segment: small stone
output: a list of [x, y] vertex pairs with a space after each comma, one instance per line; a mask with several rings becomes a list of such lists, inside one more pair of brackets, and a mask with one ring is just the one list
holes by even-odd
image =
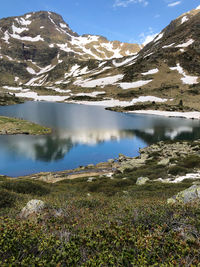
[[115, 162], [114, 159], [110, 159], [109, 158], [108, 163], [112, 163], [111, 164]]

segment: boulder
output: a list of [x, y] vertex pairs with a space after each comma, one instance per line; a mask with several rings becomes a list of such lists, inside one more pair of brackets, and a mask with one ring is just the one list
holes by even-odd
[[134, 158], [132, 159], [131, 159], [121, 163], [120, 167], [118, 167], [118, 171], [121, 171], [119, 172], [124, 173], [126, 171], [130, 171], [136, 168], [142, 167], [145, 164], [146, 160], [147, 159], [138, 159]]
[[146, 184], [147, 181], [149, 181], [149, 178], [145, 177], [139, 177], [136, 182], [136, 185], [142, 185]]
[[176, 202], [185, 204], [196, 200], [200, 200], [200, 185], [193, 185], [187, 189], [184, 190], [180, 192], [175, 196], [171, 198], [170, 197], [167, 201], [168, 204], [172, 204], [176, 203]]
[[167, 166], [168, 165], [170, 161], [169, 158], [164, 158], [166, 159], [162, 159], [162, 160], [158, 162], [158, 165], [163, 166]]
[[130, 171], [134, 169], [132, 165], [128, 163], [124, 163], [120, 165], [121, 166], [117, 168], [118, 171], [122, 173], [127, 172], [125, 171]]
[[30, 201], [26, 204], [26, 205], [22, 210], [20, 214], [21, 219], [22, 218], [26, 218], [30, 216], [31, 215], [36, 215], [41, 214], [44, 209], [46, 208], [46, 204], [43, 201], [34, 199]]

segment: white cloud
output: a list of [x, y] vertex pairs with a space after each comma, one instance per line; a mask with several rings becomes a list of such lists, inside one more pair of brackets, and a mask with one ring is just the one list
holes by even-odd
[[157, 32], [156, 34], [148, 35], [146, 36], [143, 42], [143, 44], [144, 46], [152, 41], [153, 41], [153, 40], [158, 34]]
[[142, 6], [147, 6], [149, 2], [146, 0], [115, 0], [115, 2], [113, 6], [114, 7], [126, 7], [131, 4], [137, 4], [139, 3], [144, 5]]
[[173, 7], [178, 5], [181, 4], [181, 1], [178, 1], [168, 4], [168, 7]]
[[144, 33], [144, 32], [139, 35], [140, 39], [140, 44], [141, 42], [144, 46], [145, 45], [152, 41], [158, 34], [159, 33], [154, 33], [153, 29], [150, 27], [149, 27], [148, 31]]

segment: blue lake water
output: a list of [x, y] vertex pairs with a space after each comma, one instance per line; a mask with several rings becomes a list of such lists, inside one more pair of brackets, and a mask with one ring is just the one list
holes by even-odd
[[26, 119], [53, 128], [53, 134], [46, 136], [30, 136], [24, 135], [4, 136], [0, 136], [0, 174], [14, 176], [25, 175], [45, 171], [56, 171], [70, 169], [92, 163], [96, 163], [106, 161], [111, 158], [116, 158], [120, 152], [128, 156], [139, 156], [138, 149], [162, 140], [192, 140], [200, 138], [200, 122], [197, 120], [190, 120], [178, 118], [169, 118], [158, 116], [135, 114], [125, 114], [108, 111], [102, 107], [60, 103], [36, 102], [27, 102], [23, 104], [0, 107], [0, 115], [9, 116]]

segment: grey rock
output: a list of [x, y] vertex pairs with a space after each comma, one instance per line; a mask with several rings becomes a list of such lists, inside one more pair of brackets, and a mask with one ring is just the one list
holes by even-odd
[[110, 159], [109, 158], [108, 163], [112, 163], [111, 164], [115, 162], [114, 159]]
[[119, 172], [120, 171], [122, 173], [124, 173], [126, 171], [130, 171], [136, 168], [138, 168], [144, 165], [146, 161], [145, 159], [138, 159], [134, 158], [132, 159], [131, 159], [121, 163], [120, 167], [117, 168]]
[[21, 219], [22, 218], [26, 218], [30, 215], [35, 214], [41, 214], [44, 209], [46, 208], [46, 204], [43, 201], [34, 199], [30, 201], [26, 204], [26, 205], [22, 210], [20, 214]]
[[193, 185], [187, 189], [184, 190], [180, 192], [175, 196], [171, 198], [170, 197], [167, 201], [168, 204], [173, 204], [177, 202], [185, 204], [196, 200], [200, 200], [200, 185]]
[[149, 178], [145, 177], [139, 177], [136, 182], [136, 185], [142, 185], [146, 184], [147, 181], [149, 181]]
[[166, 159], [162, 159], [162, 160], [158, 162], [158, 165], [163, 166], [167, 166], [168, 165], [170, 161], [169, 158], [164, 158]]

